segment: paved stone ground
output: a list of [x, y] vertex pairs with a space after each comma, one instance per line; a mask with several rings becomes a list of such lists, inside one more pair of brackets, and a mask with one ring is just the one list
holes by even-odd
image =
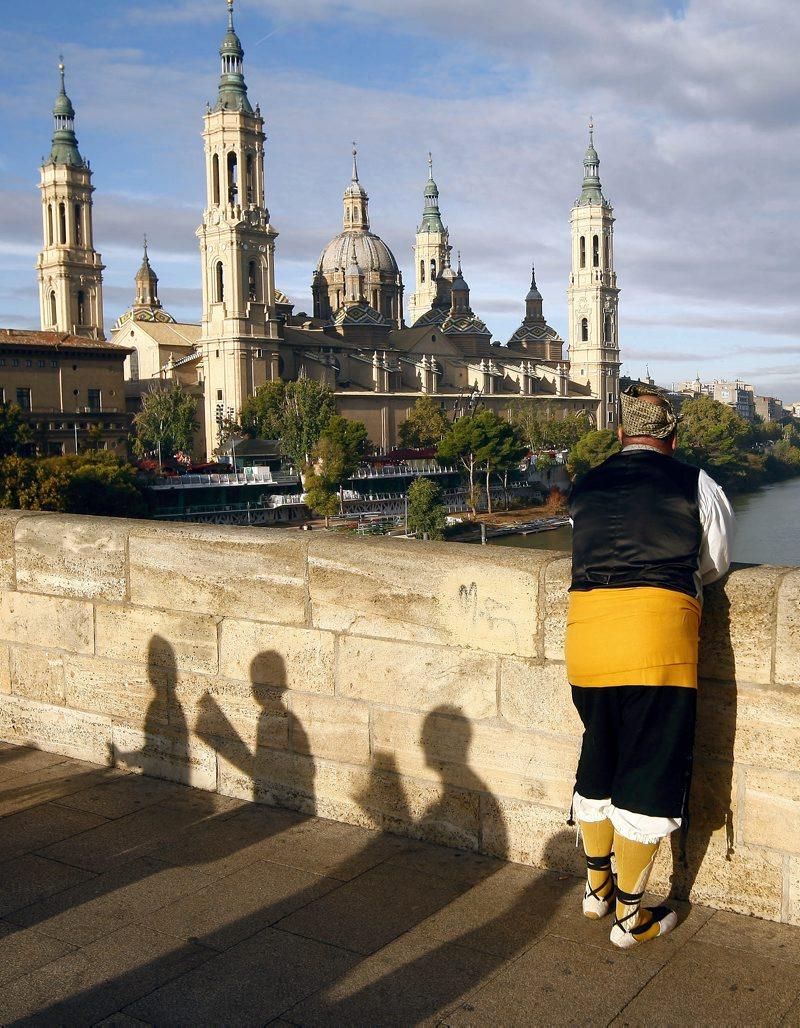
[[29, 749], [0, 745], [0, 1022], [57, 1025], [477, 1025], [622, 1025], [687, 1024], [800, 1025], [800, 929], [684, 904], [681, 924], [669, 938], [632, 953], [616, 952], [607, 941], [608, 923], [589, 923], [579, 913], [580, 882], [572, 878], [225, 798]]

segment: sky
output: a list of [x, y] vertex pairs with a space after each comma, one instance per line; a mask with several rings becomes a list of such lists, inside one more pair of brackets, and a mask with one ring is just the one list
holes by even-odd
[[[323, 246], [341, 230], [341, 196], [350, 176], [351, 140], [358, 141], [360, 179], [369, 192], [372, 229], [390, 245], [403, 271], [407, 302], [413, 290], [413, 244], [431, 150], [442, 212], [471, 290], [472, 306], [499, 341], [506, 341], [521, 320], [533, 261], [548, 321], [566, 337], [566, 291], [570, 257], [569, 211], [580, 190], [588, 120], [593, 117], [604, 192], [615, 208], [615, 259], [620, 295], [620, 338], [623, 373], [641, 377], [647, 368], [663, 386], [693, 378], [742, 377], [762, 393], [800, 401], [800, 202], [798, 184], [800, 101], [800, 20], [793, 0], [460, 0], [456, 5], [419, 0], [236, 0], [236, 27], [244, 47], [248, 94], [266, 118], [267, 204], [277, 230], [276, 283], [301, 310], [311, 310], [310, 277]], [[205, 203], [201, 116], [217, 91], [220, 43], [226, 27], [225, 0], [41, 0], [35, 5], [4, 4], [0, 45], [0, 326], [39, 327], [35, 260], [42, 241], [37, 169], [50, 146], [58, 57], [63, 52], [81, 152], [94, 168], [95, 238], [103, 259], [107, 327], [130, 304], [145, 231], [164, 306], [180, 320], [199, 321], [201, 297], [197, 229]]]

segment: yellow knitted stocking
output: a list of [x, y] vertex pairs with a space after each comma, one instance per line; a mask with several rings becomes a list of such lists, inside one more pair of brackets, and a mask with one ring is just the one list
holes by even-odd
[[[607, 858], [611, 853], [614, 841], [614, 831], [612, 823], [607, 819], [595, 822], [579, 821], [585, 854], [589, 858]], [[594, 870], [589, 867], [588, 872], [589, 887], [597, 892], [599, 898], [607, 898], [613, 889], [613, 884], [610, 869]]]

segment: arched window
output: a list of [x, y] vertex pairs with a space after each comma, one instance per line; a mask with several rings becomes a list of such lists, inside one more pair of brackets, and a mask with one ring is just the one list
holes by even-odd
[[238, 174], [238, 160], [237, 155], [234, 151], [230, 151], [227, 157], [227, 174], [228, 196], [228, 202], [232, 204], [237, 203], [239, 191]]
[[248, 205], [255, 202], [254, 179], [254, 160], [252, 154], [248, 154], [246, 160], [246, 196]]
[[606, 271], [610, 270], [610, 254], [609, 237], [607, 234], [604, 238], [604, 267]]
[[378, 291], [376, 288], [372, 293], [372, 306], [374, 310], [379, 310], [379, 302]]
[[215, 266], [215, 291], [214, 302], [222, 303], [224, 299], [224, 270], [222, 261], [218, 261]]
[[82, 290], [77, 292], [77, 324], [82, 326], [86, 324], [86, 305], [85, 294]]
[[50, 320], [51, 326], [55, 327], [57, 324], [57, 305], [56, 294], [53, 289], [50, 293]]
[[220, 202], [220, 171], [219, 154], [214, 154], [212, 158], [212, 202], [217, 206]]
[[78, 247], [83, 245], [82, 216], [82, 209], [81, 204], [74, 204], [75, 230], [75, 243]]
[[592, 264], [594, 268], [599, 267], [599, 238], [596, 234], [593, 236], [592, 247]]
[[424, 260], [420, 260], [420, 282], [425, 282], [426, 278], [425, 264]]
[[580, 239], [580, 267], [585, 269], [586, 263], [586, 244], [585, 237], [581, 236]]
[[581, 341], [588, 341], [589, 337], [589, 332], [588, 319], [584, 317], [581, 321]]
[[349, 207], [346, 210], [346, 222], [349, 223], [351, 222], [351, 211]]
[[258, 301], [257, 265], [256, 261], [251, 260], [248, 265], [248, 297], [250, 301]]
[[66, 244], [67, 235], [66, 234], [66, 212], [65, 205], [63, 202], [59, 204], [59, 244]]
[[434, 281], [436, 277], [436, 263], [435, 259], [431, 259], [430, 272], [431, 281]]
[[47, 211], [47, 239], [48, 245], [53, 245], [53, 209], [52, 204], [48, 204]]
[[613, 319], [611, 313], [606, 313], [604, 319], [604, 342], [610, 342], [613, 340]]

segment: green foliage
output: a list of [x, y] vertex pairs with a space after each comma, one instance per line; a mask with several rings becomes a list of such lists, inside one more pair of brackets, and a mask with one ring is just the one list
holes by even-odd
[[754, 442], [754, 429], [728, 405], [720, 403], [705, 395], [685, 402], [681, 409], [682, 420], [679, 425], [677, 456], [686, 462], [703, 468], [724, 487], [734, 489], [747, 485], [758, 471], [753, 462], [748, 460], [747, 454]]
[[332, 484], [339, 485], [354, 473], [367, 448], [368, 440], [367, 430], [364, 424], [335, 414], [330, 419], [321, 433], [314, 451], [315, 463], [320, 466], [322, 476]]
[[340, 503], [337, 491], [322, 477], [310, 470], [305, 476], [305, 501], [310, 510], [325, 518], [326, 527], [329, 527], [329, 518], [338, 512]]
[[419, 478], [410, 485], [407, 496], [408, 500], [408, 524], [410, 529], [416, 533], [425, 534], [432, 540], [439, 540], [443, 538], [446, 524], [446, 509], [442, 502], [442, 493], [440, 487], [430, 479], [424, 478]]
[[32, 441], [32, 434], [29, 426], [22, 418], [21, 408], [15, 404], [0, 403], [0, 458], [13, 454], [17, 454]]
[[549, 416], [546, 410], [542, 410], [537, 401], [525, 400], [520, 399], [512, 402], [507, 409], [508, 418], [517, 429], [530, 450], [536, 452], [545, 449], [571, 449], [584, 435], [593, 430], [593, 420], [589, 415], [581, 412], [570, 413], [562, 418]]
[[22, 509], [57, 511], [69, 513], [111, 516], [147, 517], [147, 506], [136, 484], [134, 468], [110, 453], [90, 451], [82, 454], [38, 459], [8, 456], [0, 460], [0, 506]]
[[567, 469], [570, 475], [576, 478], [580, 477], [592, 468], [600, 464], [613, 454], [619, 452], [621, 445], [615, 433], [608, 429], [590, 431], [575, 443], [570, 450], [567, 459]]
[[283, 411], [286, 395], [286, 386], [281, 380], [265, 383], [257, 389], [254, 394], [246, 399], [242, 407], [239, 419], [243, 433], [251, 438], [272, 439], [280, 439], [283, 431]]
[[176, 451], [191, 450], [193, 437], [199, 428], [196, 418], [196, 401], [176, 383], [169, 386], [159, 386], [151, 389], [143, 394], [140, 411], [134, 416], [133, 450], [139, 456], [157, 451], [160, 443], [162, 460], [170, 458]]
[[419, 448], [436, 446], [449, 429], [449, 423], [439, 406], [433, 398], [427, 395], [423, 395], [417, 399], [409, 415], [408, 419], [399, 425], [399, 440], [404, 447]]
[[323, 430], [336, 412], [333, 391], [325, 384], [303, 377], [293, 382], [271, 382], [261, 387], [244, 403], [240, 416], [241, 427], [248, 435], [280, 440], [283, 454], [298, 468], [307, 464]]
[[467, 474], [469, 483], [470, 506], [474, 517], [477, 507], [475, 483], [475, 472], [482, 471], [486, 476], [487, 505], [491, 513], [491, 495], [489, 489], [490, 475], [496, 472], [500, 473], [518, 463], [526, 450], [517, 430], [512, 424], [492, 411], [484, 410], [477, 414], [460, 418], [451, 428], [439, 444], [437, 455], [440, 460], [458, 462]]

